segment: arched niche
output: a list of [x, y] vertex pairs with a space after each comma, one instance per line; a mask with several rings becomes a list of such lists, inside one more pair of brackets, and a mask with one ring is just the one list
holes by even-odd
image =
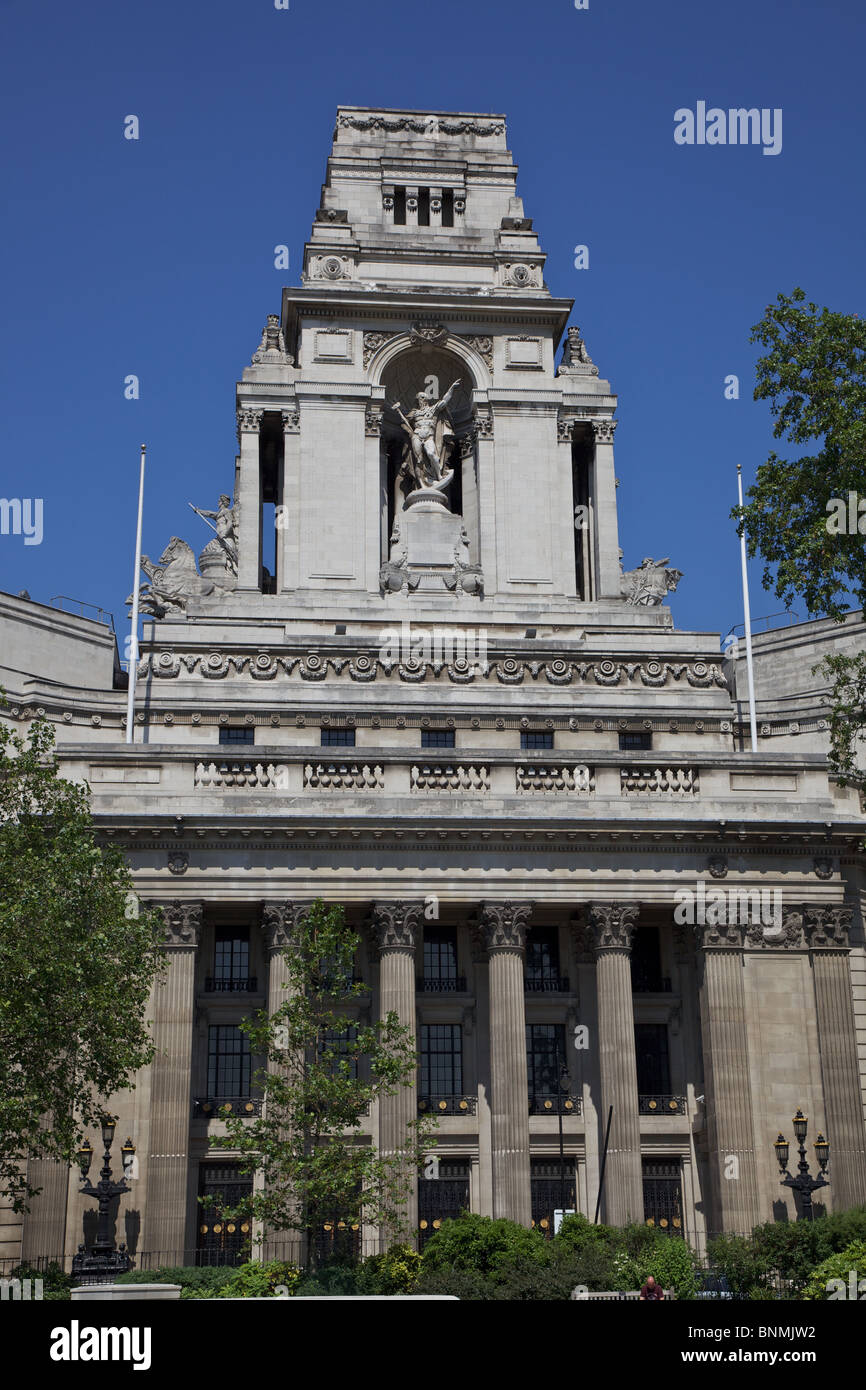
[[476, 563], [479, 546], [477, 492], [477, 467], [474, 450], [461, 449], [461, 441], [471, 436], [474, 422], [473, 392], [477, 384], [476, 376], [465, 356], [440, 345], [411, 343], [407, 334], [400, 345], [391, 341], [388, 352], [383, 352], [375, 374], [377, 383], [385, 388], [381, 430], [382, 452], [382, 557], [387, 559], [396, 510], [402, 503], [397, 477], [407, 436], [394, 407], [397, 402], [405, 416], [416, 406], [418, 393], [423, 393], [430, 399], [441, 399], [454, 381], [459, 383], [448, 406], [448, 417], [454, 435], [449, 462], [455, 475], [448, 492], [450, 510], [464, 517], [467, 526], [471, 559]]

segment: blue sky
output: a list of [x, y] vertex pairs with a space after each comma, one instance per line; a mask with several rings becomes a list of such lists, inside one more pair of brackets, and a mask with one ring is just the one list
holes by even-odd
[[[44, 601], [62, 593], [111, 609], [121, 627], [131, 585], [139, 443], [150, 451], [143, 549], [157, 555], [175, 532], [199, 548], [209, 535], [186, 504], [213, 507], [234, 476], [234, 383], [257, 345], [266, 313], [279, 310], [281, 284], [298, 281], [302, 250], [318, 202], [337, 104], [506, 112], [526, 212], [540, 232], [552, 294], [571, 297], [590, 352], [620, 397], [617, 443], [621, 539], [627, 567], [649, 554], [667, 557], [686, 574], [671, 602], [677, 627], [724, 632], [741, 618], [738, 543], [728, 512], [736, 499], [736, 462], [749, 482], [772, 446], [769, 410], [751, 400], [755, 351], [749, 329], [779, 292], [801, 284], [811, 299], [839, 310], [864, 313], [863, 263], [866, 9], [859, 0], [734, 0], [712, 6], [689, 0], [591, 0], [585, 12], [564, 0], [398, 4], [393, 0], [292, 0], [286, 12], [269, 0], [153, 0], [137, 5], [0, 0], [0, 105], [5, 138], [2, 278], [4, 407], [0, 496], [44, 498], [44, 540], [37, 547], [0, 535], [0, 587]], [[783, 151], [767, 157], [758, 146], [676, 146], [673, 112], [697, 104], [783, 109]], [[781, 604], [760, 588], [760, 564], [751, 566], [753, 614], [775, 614]], [[291, 247], [289, 273], [273, 268], [273, 247]], [[123, 139], [123, 118], [140, 117], [140, 141]], [[124, 400], [126, 374], [141, 378], [141, 399]], [[740, 400], [724, 399], [724, 378], [739, 375]], [[573, 268], [576, 244], [590, 247], [589, 269]]]

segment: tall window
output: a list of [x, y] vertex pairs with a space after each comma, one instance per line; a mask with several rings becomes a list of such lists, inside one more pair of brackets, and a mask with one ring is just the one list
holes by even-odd
[[670, 1095], [671, 1087], [668, 1045], [668, 1032], [666, 1024], [635, 1024], [635, 1037], [638, 1089], [639, 1095]]
[[631, 970], [632, 988], [634, 992], [665, 992], [670, 990], [670, 980], [662, 977], [660, 934], [658, 927], [638, 927], [633, 936], [631, 956]]
[[684, 1227], [682, 1209], [681, 1163], [679, 1159], [669, 1160], [642, 1159], [642, 1173], [645, 1220], [647, 1225], [673, 1236], [684, 1236]]
[[421, 1066], [421, 1094], [427, 1096], [446, 1096], [461, 1095], [463, 1088], [462, 1061], [462, 1031], [460, 1025], [452, 1024], [422, 1025], [420, 1058]]
[[525, 977], [526, 988], [532, 992], [556, 990], [560, 985], [559, 962], [559, 934], [556, 928], [531, 929], [528, 936], [526, 950]]
[[215, 990], [229, 992], [247, 987], [249, 980], [250, 950], [248, 929], [238, 927], [216, 928], [214, 952], [214, 968], [212, 985]]
[[545, 1024], [526, 1024], [526, 1040], [529, 1093], [530, 1097], [560, 1095], [560, 1068], [566, 1064], [563, 1025]]
[[423, 945], [423, 984], [425, 988], [442, 992], [456, 991], [458, 987], [457, 964], [457, 948], [456, 929], [443, 928], [425, 929]]
[[223, 1209], [231, 1210], [252, 1193], [253, 1177], [241, 1172], [238, 1164], [201, 1163], [199, 1170], [199, 1196], [205, 1200], [200, 1207], [197, 1237], [196, 1264], [201, 1265], [236, 1265], [250, 1258], [251, 1224], [249, 1220], [225, 1221], [222, 1215]]
[[358, 1078], [358, 1059], [355, 1049], [357, 1038], [357, 1028], [353, 1025], [348, 1025], [344, 1030], [326, 1030], [319, 1041], [319, 1054], [321, 1059], [325, 1053], [329, 1054], [329, 1066], [332, 1075], [337, 1076], [341, 1074], [341, 1065], [348, 1062], [349, 1075], [354, 1081]]
[[249, 1094], [251, 1078], [251, 1061], [248, 1036], [236, 1025], [210, 1025], [209, 1030], [208, 1063], [208, 1092], [211, 1097], [218, 1098], [241, 1097]]

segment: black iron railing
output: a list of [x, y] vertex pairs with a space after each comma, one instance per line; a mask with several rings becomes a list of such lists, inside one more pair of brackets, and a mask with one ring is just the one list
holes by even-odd
[[249, 1117], [261, 1115], [262, 1107], [262, 1099], [245, 1096], [217, 1098], [207, 1097], [194, 1099], [194, 1112], [196, 1116], [209, 1119], [216, 1118], [222, 1118], [228, 1115], [234, 1116]]
[[529, 1113], [535, 1115], [549, 1114], [578, 1115], [582, 1112], [582, 1102], [580, 1097], [566, 1094], [552, 1094], [548, 1095], [529, 1095]]
[[639, 1114], [644, 1115], [675, 1114], [686, 1114], [686, 1101], [684, 1097], [664, 1094], [639, 1095]]
[[207, 977], [205, 983], [205, 992], [212, 993], [256, 993], [258, 988], [257, 977], [222, 978], [212, 977]]
[[474, 1115], [477, 1109], [477, 1095], [446, 1095], [442, 1096], [419, 1096], [418, 1101], [418, 1111], [425, 1113], [465, 1115], [469, 1114]]
[[466, 993], [466, 981], [465, 977], [456, 976], [449, 978], [419, 977], [416, 982], [417, 991], [425, 993]]
[[525, 977], [524, 982], [525, 992], [538, 993], [570, 993], [570, 983], [568, 977], [551, 976], [537, 978]]

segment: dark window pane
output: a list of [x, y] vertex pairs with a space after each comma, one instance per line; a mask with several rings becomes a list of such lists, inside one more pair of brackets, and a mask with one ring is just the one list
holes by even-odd
[[196, 1263], [200, 1265], [236, 1265], [248, 1258], [251, 1239], [251, 1221], [226, 1222], [222, 1218], [222, 1210], [231, 1210], [251, 1194], [253, 1185], [252, 1175], [243, 1174], [238, 1165], [202, 1163], [199, 1169], [199, 1196], [209, 1200], [199, 1206], [196, 1248]]
[[215, 1098], [243, 1097], [249, 1094], [251, 1077], [251, 1062], [248, 1036], [236, 1025], [210, 1025], [209, 1030], [208, 1069], [208, 1095]]
[[419, 188], [418, 193], [418, 226], [430, 226], [430, 192], [429, 188]]
[[671, 1091], [667, 1024], [635, 1024], [635, 1039], [638, 1085], [639, 1095], [661, 1094], [668, 1095]]
[[631, 964], [632, 987], [635, 992], [661, 992], [665, 990], [666, 984], [662, 977], [660, 935], [657, 927], [638, 927], [634, 934], [632, 943]]
[[652, 748], [652, 736], [650, 732], [621, 732], [619, 735], [619, 747], [621, 751], [636, 750], [648, 750]]
[[396, 187], [394, 190], [394, 223], [398, 225], [406, 225], [406, 191], [405, 187]]
[[457, 974], [457, 952], [456, 929], [424, 929], [424, 960], [423, 967], [424, 979], [429, 981], [456, 980]]
[[454, 224], [454, 193], [453, 189], [444, 189], [442, 195], [442, 226], [452, 227]]
[[255, 731], [253, 727], [229, 726], [219, 728], [219, 745], [250, 745], [254, 744]]
[[523, 731], [521, 734], [521, 748], [525, 750], [540, 749], [553, 749], [554, 744], [552, 731], [547, 732], [531, 731]]
[[553, 929], [532, 929], [527, 938], [525, 973], [528, 981], [556, 983], [559, 977], [559, 954], [558, 931]]
[[420, 1093], [425, 1096], [442, 1096], [461, 1095], [463, 1090], [462, 1067], [462, 1031], [460, 1025], [448, 1024], [421, 1025], [421, 1076]]
[[329, 1067], [331, 1074], [337, 1076], [342, 1074], [340, 1069], [343, 1062], [348, 1063], [350, 1077], [356, 1081], [358, 1076], [358, 1058], [355, 1052], [355, 1046], [357, 1039], [357, 1028], [351, 1025], [342, 1030], [326, 1030], [319, 1044], [319, 1054], [321, 1058], [325, 1053], [334, 1054], [329, 1057]]
[[233, 928], [217, 929], [215, 936], [214, 961], [214, 980], [219, 981], [231, 981], [249, 978], [249, 929]]
[[355, 729], [341, 729], [321, 728], [321, 746], [355, 747]]
[[455, 748], [455, 733], [451, 730], [421, 730], [421, 748]]
[[526, 1026], [526, 1038], [529, 1096], [552, 1096], [560, 1094], [560, 1071], [565, 1066], [564, 1025], [532, 1024]]

